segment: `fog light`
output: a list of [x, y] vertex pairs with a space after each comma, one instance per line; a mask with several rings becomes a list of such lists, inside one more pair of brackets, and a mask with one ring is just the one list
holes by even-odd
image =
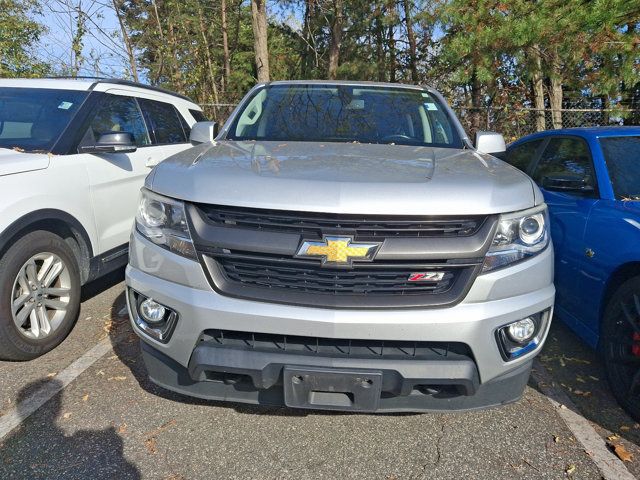
[[171, 337], [178, 321], [178, 313], [166, 306], [129, 288], [128, 291], [128, 303], [132, 318], [132, 322], [137, 328], [139, 334], [143, 334], [153, 339], [162, 343], [167, 343]]
[[525, 343], [532, 339], [536, 329], [536, 325], [532, 318], [526, 318], [513, 323], [508, 326], [508, 334], [511, 340], [518, 343]]
[[151, 298], [148, 298], [141, 303], [139, 308], [140, 314], [145, 321], [151, 324], [155, 324], [159, 323], [163, 321], [165, 317], [166, 311], [165, 307], [160, 304], [156, 302]]
[[551, 315], [551, 308], [547, 310], [531, 315], [523, 319], [517, 320], [498, 328], [495, 333], [499, 349], [502, 356], [505, 361], [510, 361], [523, 356], [539, 348], [544, 340], [548, 327]]

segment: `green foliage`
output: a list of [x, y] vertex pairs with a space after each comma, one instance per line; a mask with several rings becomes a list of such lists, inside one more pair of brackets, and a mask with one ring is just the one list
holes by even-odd
[[0, 0], [0, 77], [23, 77], [42, 76], [49, 71], [48, 66], [34, 58], [30, 51], [39, 38], [43, 30], [43, 26], [33, 20], [33, 16], [37, 14], [37, 2], [33, 0]]

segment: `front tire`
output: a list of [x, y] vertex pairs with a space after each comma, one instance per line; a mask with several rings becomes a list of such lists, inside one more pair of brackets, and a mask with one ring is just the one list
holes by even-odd
[[618, 289], [607, 306], [603, 320], [601, 336], [601, 342], [607, 375], [611, 390], [619, 403], [636, 421], [640, 421], [640, 276], [626, 281]]
[[16, 241], [8, 250], [0, 260], [0, 359], [21, 361], [33, 359], [53, 349], [63, 341], [72, 329], [77, 319], [80, 305], [80, 278], [78, 266], [72, 249], [61, 237], [46, 231], [34, 231]]

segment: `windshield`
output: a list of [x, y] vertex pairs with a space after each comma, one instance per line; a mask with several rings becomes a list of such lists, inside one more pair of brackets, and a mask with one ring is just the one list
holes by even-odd
[[601, 138], [600, 142], [608, 169], [614, 192], [616, 198], [622, 200], [640, 200], [640, 136], [623, 136], [619, 137], [609, 137]]
[[28, 88], [0, 88], [0, 148], [14, 149], [18, 151], [47, 152], [51, 150], [56, 141], [80, 106], [89, 92], [82, 91]]
[[438, 100], [427, 91], [396, 87], [329, 85], [271, 85], [257, 91], [238, 113], [230, 128], [226, 138], [236, 140], [331, 142], [350, 142], [462, 148], [462, 143], [445, 110]]

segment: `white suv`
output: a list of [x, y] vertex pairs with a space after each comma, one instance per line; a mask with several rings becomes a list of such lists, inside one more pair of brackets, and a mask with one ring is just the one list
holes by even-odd
[[191, 125], [203, 119], [201, 108], [187, 98], [168, 91], [124, 81], [107, 79], [0, 79], [0, 360], [29, 360], [57, 347], [71, 330], [78, 315], [81, 285], [126, 264], [129, 237], [141, 186], [152, 167], [169, 156], [192, 146], [189, 140]]

